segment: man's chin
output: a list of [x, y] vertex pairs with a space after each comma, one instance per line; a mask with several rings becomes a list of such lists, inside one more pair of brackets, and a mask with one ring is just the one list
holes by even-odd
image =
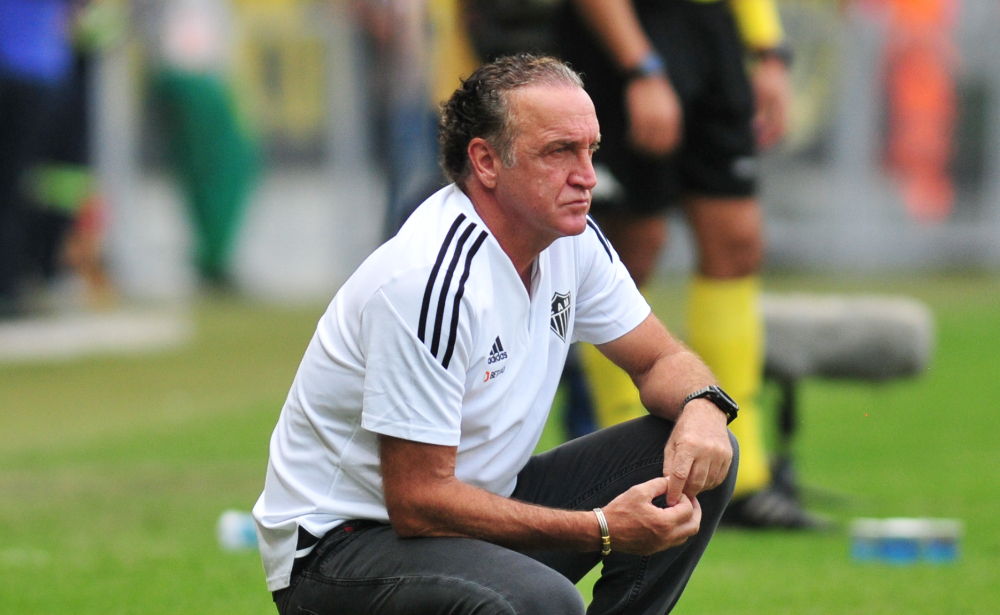
[[585, 213], [583, 216], [575, 216], [564, 225], [565, 235], [570, 236], [574, 236], [579, 235], [586, 231], [587, 227], [587, 218]]
[[573, 236], [583, 233], [587, 227], [587, 218], [590, 208], [590, 201], [587, 202], [573, 203], [566, 205], [566, 215], [565, 226], [566, 234]]

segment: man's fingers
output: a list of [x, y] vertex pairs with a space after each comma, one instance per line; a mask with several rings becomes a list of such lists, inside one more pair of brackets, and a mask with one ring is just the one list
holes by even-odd
[[694, 498], [689, 498], [686, 494], [681, 494], [677, 502], [667, 510], [672, 514], [675, 515], [676, 523], [681, 523], [685, 522], [693, 512], [693, 504]]
[[675, 457], [673, 467], [669, 469], [669, 477], [670, 479], [667, 492], [667, 502], [669, 506], [673, 506], [678, 503], [681, 495], [685, 490], [692, 465], [692, 460], [688, 457]]
[[691, 514], [686, 524], [691, 526], [693, 530], [692, 535], [700, 529], [700, 524], [702, 517], [702, 510], [698, 501], [697, 498], [690, 498], [691, 510]]
[[731, 465], [731, 456], [729, 459], [725, 459], [716, 470], [707, 488], [713, 488], [721, 484], [725, 479], [729, 472], [729, 469]]
[[684, 492], [690, 497], [695, 497], [698, 493], [715, 488], [723, 482], [728, 474], [731, 463], [731, 456], [706, 465], [707, 469], [704, 481], [700, 482], [695, 480], [694, 475], [695, 471], [692, 471], [692, 478], [688, 480], [687, 487]]
[[621, 550], [642, 555], [648, 555], [681, 544], [689, 537], [698, 532], [701, 518], [700, 509], [696, 500], [681, 494], [674, 505], [665, 509], [651, 507], [650, 502], [657, 500], [651, 496], [666, 489], [670, 480], [666, 478], [658, 478], [634, 486], [604, 508], [613, 537], [617, 538]]
[[662, 495], [667, 491], [670, 479], [666, 477], [658, 477], [632, 487], [640, 496], [650, 501], [657, 496]]
[[711, 464], [706, 461], [700, 461], [693, 463], [683, 492], [692, 498], [705, 489], [709, 481], [712, 469]]
[[671, 531], [670, 546], [682, 544], [691, 536], [696, 535], [700, 528], [701, 510], [696, 499], [682, 495], [680, 500], [666, 512], [673, 514]]
[[[684, 494], [693, 499], [700, 493], [711, 489], [719, 485], [726, 476], [726, 472], [720, 472], [721, 466], [714, 466], [710, 467], [706, 462], [702, 467], [706, 468], [703, 473], [699, 469], [699, 465], [696, 463], [692, 470], [692, 474], [685, 485]], [[698, 477], [703, 475], [703, 479]]]

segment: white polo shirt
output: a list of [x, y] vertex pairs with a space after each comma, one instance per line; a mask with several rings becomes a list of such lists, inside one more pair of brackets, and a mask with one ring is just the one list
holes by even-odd
[[570, 343], [579, 340], [600, 344], [616, 339], [640, 324], [651, 311], [608, 242], [591, 221], [582, 235], [558, 239], [535, 260], [529, 294], [511, 262], [462, 191], [452, 184], [435, 194], [418, 208], [396, 236], [374, 252], [339, 290], [320, 322], [303, 358], [273, 434], [264, 490], [253, 510], [270, 591], [288, 586], [300, 527], [318, 538], [346, 519], [367, 519], [388, 522], [379, 470], [378, 433], [436, 445], [457, 446], [456, 475], [462, 481], [505, 497], [513, 492], [517, 474], [527, 463], [540, 437], [555, 394]]

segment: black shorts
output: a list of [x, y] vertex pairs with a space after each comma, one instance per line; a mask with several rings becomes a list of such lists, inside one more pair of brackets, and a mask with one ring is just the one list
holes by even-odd
[[753, 130], [754, 100], [745, 65], [745, 50], [727, 1], [703, 2], [688, 0], [633, 0], [637, 14], [652, 43], [666, 61], [669, 78], [680, 99], [684, 115], [683, 140], [678, 150], [665, 157], [653, 157], [636, 151], [629, 141], [627, 116], [624, 104], [624, 78], [571, 7], [563, 10], [556, 26], [563, 58], [583, 74], [585, 86], [596, 107], [603, 141], [594, 161], [607, 166], [624, 191], [610, 202], [594, 202], [597, 213], [623, 210], [642, 215], [659, 213], [677, 201], [679, 196], [686, 193], [723, 197], [748, 197], [754, 195], [756, 175], [756, 145]]

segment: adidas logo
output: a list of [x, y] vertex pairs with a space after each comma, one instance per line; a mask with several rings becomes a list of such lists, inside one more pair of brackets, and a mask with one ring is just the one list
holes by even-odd
[[500, 338], [497, 336], [491, 350], [486, 364], [491, 365], [507, 358], [507, 353], [503, 348]]

